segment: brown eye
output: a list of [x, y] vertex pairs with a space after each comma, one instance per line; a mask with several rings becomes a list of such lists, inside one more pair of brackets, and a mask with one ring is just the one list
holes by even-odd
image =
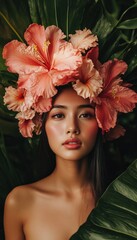
[[84, 118], [89, 119], [94, 117], [95, 116], [91, 113], [84, 113], [80, 115], [80, 118]]
[[55, 114], [51, 117], [55, 119], [60, 119], [64, 118], [64, 114], [58, 113], [59, 114]]

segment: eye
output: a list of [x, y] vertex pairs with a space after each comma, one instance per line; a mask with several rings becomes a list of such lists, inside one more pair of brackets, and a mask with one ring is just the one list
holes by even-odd
[[94, 117], [94, 114], [92, 113], [82, 113], [80, 116], [80, 118], [84, 118], [89, 119]]
[[60, 119], [64, 118], [64, 114], [60, 113], [59, 113], [52, 115], [52, 118], [56, 119]]

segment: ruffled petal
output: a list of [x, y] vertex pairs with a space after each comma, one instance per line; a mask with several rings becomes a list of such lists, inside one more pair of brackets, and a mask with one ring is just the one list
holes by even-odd
[[65, 44], [60, 48], [58, 52], [54, 54], [54, 69], [62, 71], [69, 70], [73, 70], [73, 71], [77, 69], [82, 63], [82, 58], [81, 54], [74, 49], [70, 43], [67, 43]]
[[34, 74], [31, 79], [31, 92], [35, 99], [36, 98], [40, 96], [43, 96], [45, 98], [50, 98], [56, 94], [57, 92], [57, 90], [53, 84], [52, 77], [52, 73], [51, 75], [48, 73], [40, 73], [42, 74], [38, 73], [40, 74]]
[[37, 134], [35, 135], [39, 135], [41, 133], [42, 121], [42, 115], [36, 113], [34, 118], [33, 119], [34, 125], [35, 123], [34, 132]]
[[99, 74], [99, 72], [95, 69], [93, 64], [91, 60], [85, 58], [81, 67], [80, 69], [79, 67], [79, 76], [80, 80], [77, 80], [73, 87], [76, 91], [78, 95], [82, 96], [84, 98], [90, 98], [90, 100], [99, 94], [102, 90], [102, 79]]
[[124, 61], [115, 59], [114, 60], [110, 60], [105, 63], [101, 66], [100, 71], [99, 71], [101, 76], [104, 80], [104, 88], [108, 86], [111, 82], [114, 79], [118, 77], [120, 76], [118, 75], [124, 74], [127, 69], [127, 65]]
[[112, 129], [110, 129], [110, 131], [106, 133], [104, 137], [105, 137], [105, 140], [110, 141], [112, 141], [119, 138], [119, 137], [124, 136], [126, 131], [123, 127], [124, 126], [122, 126], [118, 124]]
[[110, 102], [106, 100], [102, 100], [100, 105], [96, 105], [95, 109], [95, 113], [98, 124], [101, 129], [102, 127], [102, 130], [108, 132], [112, 127], [113, 129], [116, 123], [117, 117], [117, 111], [112, 107]]
[[9, 110], [17, 111], [17, 112], [21, 110], [21, 106], [23, 105], [24, 101], [24, 90], [22, 89], [16, 89], [11, 86], [10, 86], [4, 90], [6, 90], [4, 97], [4, 104], [6, 104]]
[[121, 86], [117, 86], [116, 91], [115, 93], [115, 89], [112, 89], [113, 93], [114, 100], [113, 101], [113, 106], [117, 111], [125, 113], [130, 112], [136, 107], [137, 99], [137, 93], [136, 93], [132, 90], [126, 87]]
[[69, 35], [70, 37], [70, 41], [75, 49], [77, 49], [82, 52], [85, 52], [85, 50], [89, 49], [89, 48], [97, 46], [97, 42], [98, 40], [97, 36], [92, 34], [92, 32], [88, 29], [85, 28], [84, 30], [77, 30], [75, 34], [71, 34]]
[[98, 46], [93, 48], [92, 48], [87, 52], [86, 57], [92, 60], [93, 63], [95, 68], [98, 69], [101, 67], [101, 64], [98, 60], [99, 54], [99, 50]]
[[32, 133], [34, 130], [35, 125], [32, 120], [25, 120], [21, 119], [21, 121], [20, 119], [18, 124], [19, 126], [19, 130], [23, 137], [27, 138], [28, 137], [32, 138], [31, 137], [34, 135]]
[[49, 63], [49, 69], [52, 64], [52, 62], [53, 56], [56, 51], [58, 51], [60, 44], [61, 46], [62, 41], [61, 40], [66, 37], [65, 36], [63, 32], [57, 27], [53, 25], [48, 27], [45, 30], [44, 26], [39, 25], [35, 23], [34, 23], [29, 26], [24, 35], [24, 36], [26, 40], [29, 45], [33, 45], [35, 46], [37, 50], [44, 59], [44, 60], [48, 66]]
[[52, 98], [47, 98], [39, 97], [37, 101], [34, 105], [34, 107], [35, 111], [41, 113], [50, 111], [50, 110], [52, 106]]
[[45, 65], [44, 65], [40, 56], [37, 51], [36, 52], [33, 46], [32, 47], [28, 46], [28, 47], [23, 43], [18, 42], [17, 40], [13, 40], [5, 45], [3, 51], [3, 58], [6, 59], [6, 64], [8, 67], [8, 71], [15, 73], [22, 74], [29, 74], [34, 72], [39, 72], [45, 69]]
[[18, 112], [20, 113], [16, 114], [16, 119], [20, 120], [23, 119], [30, 120], [28, 119], [33, 119], [35, 115], [35, 111], [32, 109], [27, 109], [26, 111]]

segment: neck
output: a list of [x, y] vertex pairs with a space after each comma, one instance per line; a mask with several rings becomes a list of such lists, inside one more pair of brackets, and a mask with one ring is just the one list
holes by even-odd
[[74, 160], [67, 160], [57, 159], [56, 163], [56, 167], [52, 175], [54, 176], [55, 183], [59, 186], [63, 188], [61, 189], [72, 191], [77, 189], [81, 189], [85, 186], [87, 186], [88, 182], [87, 174], [88, 168], [87, 161], [85, 160], [78, 160], [80, 161]]

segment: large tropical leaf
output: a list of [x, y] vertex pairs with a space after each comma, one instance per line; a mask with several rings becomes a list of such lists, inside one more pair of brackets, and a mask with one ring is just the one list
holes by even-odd
[[113, 182], [111, 184], [101, 198], [98, 203], [96, 208], [92, 211], [88, 218], [86, 223], [81, 226], [76, 234], [71, 237], [70, 240], [125, 240], [133, 240], [137, 239], [137, 160], [132, 163], [130, 167], [119, 177]]

